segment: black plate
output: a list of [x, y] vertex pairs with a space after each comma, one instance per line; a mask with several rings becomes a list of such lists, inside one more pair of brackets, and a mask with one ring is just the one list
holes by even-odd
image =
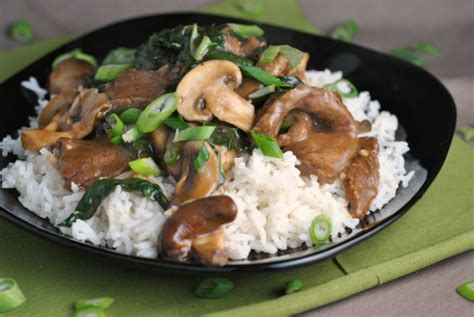
[[[2, 189], [0, 193], [0, 215], [27, 230], [62, 244], [97, 254], [101, 257], [142, 268], [164, 270], [215, 273], [238, 271], [277, 270], [315, 262], [331, 257], [380, 231], [404, 214], [423, 194], [437, 175], [446, 157], [454, 132], [456, 117], [456, 109], [452, 98], [444, 86], [434, 77], [422, 69], [400, 60], [359, 46], [269, 25], [261, 24], [270, 43], [291, 45], [311, 54], [309, 69], [319, 69], [342, 70], [346, 78], [352, 81], [359, 90], [370, 91], [372, 98], [379, 100], [383, 108], [397, 116], [403, 128], [399, 129], [397, 138], [407, 140], [411, 149], [410, 156], [406, 158], [407, 170], [416, 170], [416, 175], [407, 188], [399, 189], [395, 198], [383, 208], [367, 218], [368, 225], [345, 235], [342, 240], [317, 251], [310, 248], [291, 250], [272, 256], [261, 256], [255, 255], [244, 261], [234, 261], [223, 267], [206, 267], [198, 264], [173, 262], [161, 259], [148, 259], [119, 254], [109, 249], [75, 241], [62, 234], [47, 221], [31, 213], [18, 202], [16, 191]], [[241, 20], [216, 16], [190, 13], [186, 14], [169, 14], [149, 16], [125, 21], [99, 29], [65, 45], [30, 65], [0, 85], [0, 96], [4, 115], [0, 119], [0, 138], [27, 124], [27, 116], [34, 114], [33, 105], [27, 101], [25, 93], [20, 87], [20, 82], [34, 75], [43, 87], [53, 59], [58, 55], [78, 47], [100, 59], [104, 57], [109, 50], [118, 46], [136, 47], [154, 32], [181, 24], [198, 23], [204, 25], [225, 23], [230, 21], [248, 23]], [[14, 158], [9, 157], [0, 162], [2, 168]]]

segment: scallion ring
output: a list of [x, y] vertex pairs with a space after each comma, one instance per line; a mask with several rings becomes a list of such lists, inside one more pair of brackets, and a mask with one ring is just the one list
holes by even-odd
[[344, 98], [352, 98], [357, 97], [359, 93], [357, 89], [349, 80], [345, 79], [340, 79], [334, 83], [326, 85], [324, 88], [333, 92], [335, 92], [342, 96]]
[[191, 127], [177, 132], [174, 142], [178, 142], [196, 140], [206, 140], [210, 138], [216, 127], [214, 126], [200, 126], [198, 127]]
[[178, 100], [176, 93], [168, 93], [152, 101], [142, 112], [136, 122], [136, 126], [141, 132], [146, 133], [151, 132], [158, 128], [164, 120], [168, 118], [177, 108]]
[[103, 81], [105, 82], [115, 80], [118, 75], [123, 72], [127, 70], [133, 66], [133, 64], [129, 63], [131, 64], [115, 64], [103, 65], [98, 68], [94, 78], [98, 81]]
[[143, 137], [144, 133], [143, 134], [140, 130], [139, 131], [136, 126], [133, 127], [123, 134], [122, 135], [123, 142], [130, 143], [139, 139], [142, 137]]
[[246, 25], [242, 24], [228, 23], [227, 26], [235, 33], [241, 37], [245, 39], [251, 36], [253, 36], [260, 37], [264, 35], [264, 30], [259, 27], [260, 26], [254, 25]]
[[251, 99], [255, 99], [263, 97], [272, 93], [275, 92], [275, 86], [273, 85], [268, 85], [270, 86], [266, 86], [255, 91], [248, 96]]
[[205, 143], [203, 143], [200, 148], [198, 153], [193, 163], [195, 168], [200, 173], [210, 158], [210, 154]]
[[287, 295], [295, 293], [301, 290], [303, 283], [301, 280], [297, 279], [293, 279], [293, 280], [288, 281], [285, 286], [285, 294]]
[[120, 118], [124, 123], [129, 124], [135, 124], [138, 119], [142, 111], [140, 109], [136, 108], [129, 108], [120, 114]]
[[311, 224], [310, 229], [310, 236], [313, 244], [318, 245], [322, 244], [327, 243], [331, 234], [332, 230], [332, 219], [328, 215], [322, 214], [314, 218]]
[[95, 58], [91, 55], [87, 54], [83, 52], [79, 49], [75, 49], [71, 51], [60, 55], [55, 58], [52, 64], [52, 68], [53, 68], [57, 67], [60, 63], [67, 59], [71, 58], [75, 58], [86, 62], [90, 64], [95, 67], [97, 67], [97, 62]]
[[102, 63], [102, 65], [117, 64], [126, 64], [135, 63], [135, 59], [136, 49], [132, 48], [119, 47], [109, 52], [108, 54]]
[[283, 158], [283, 154], [275, 138], [271, 136], [259, 132], [253, 131], [250, 132], [252, 138], [258, 147], [261, 151], [263, 155], [271, 157], [279, 158]]
[[277, 45], [279, 46], [270, 45], [262, 54], [259, 60], [259, 64], [268, 64], [272, 62], [280, 52], [287, 60], [291, 68], [296, 68], [304, 57], [304, 52], [297, 49], [288, 45]]
[[180, 156], [179, 150], [177, 146], [174, 145], [165, 151], [163, 157], [165, 164], [169, 166], [175, 164], [179, 158]]
[[79, 310], [84, 309], [89, 307], [93, 307], [98, 308], [104, 310], [108, 308], [114, 301], [114, 299], [109, 297], [104, 297], [100, 298], [86, 299], [81, 299], [76, 301], [75, 306], [76, 310]]
[[110, 142], [115, 145], [118, 145], [123, 144], [124, 140], [123, 141], [122, 135], [115, 135], [110, 138]]
[[474, 280], [469, 280], [471, 281], [467, 281], [457, 287], [456, 290], [458, 293], [459, 294], [465, 298], [473, 302], [474, 302]]
[[124, 124], [120, 118], [116, 113], [114, 113], [106, 117], [106, 121], [110, 124], [111, 128], [107, 131], [111, 136], [115, 136], [120, 135], [123, 133], [124, 128]]
[[152, 158], [148, 157], [147, 158], [143, 158], [135, 160], [129, 162], [129, 165], [132, 170], [138, 174], [146, 177], [149, 176], [158, 176], [161, 174], [158, 166], [154, 161]]
[[14, 309], [18, 307], [23, 304], [26, 300], [26, 298], [19, 287], [14, 279], [10, 278], [0, 278], [0, 313], [6, 312]]
[[21, 20], [19, 21], [14, 22], [10, 28], [10, 35], [12, 39], [18, 42], [23, 43], [27, 43], [32, 41], [33, 39], [33, 29], [31, 25], [28, 21]]
[[209, 48], [212, 44], [212, 42], [209, 37], [205, 35], [202, 39], [199, 45], [195, 50], [191, 52], [192, 55], [195, 60], [200, 61], [204, 56], [207, 52]]

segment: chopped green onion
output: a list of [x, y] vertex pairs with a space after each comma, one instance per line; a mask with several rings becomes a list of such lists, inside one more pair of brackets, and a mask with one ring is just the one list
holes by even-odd
[[148, 157], [147, 158], [143, 158], [135, 160], [129, 162], [129, 165], [132, 170], [138, 174], [146, 177], [149, 176], [158, 176], [160, 175], [160, 171], [158, 166], [154, 161], [152, 158]]
[[264, 35], [264, 30], [259, 27], [260, 26], [254, 25], [246, 25], [242, 24], [228, 23], [227, 26], [229, 26], [232, 31], [241, 37], [245, 39], [251, 36], [253, 36], [260, 37]]
[[108, 308], [114, 301], [114, 299], [109, 297], [104, 297], [100, 298], [88, 299], [83, 299], [77, 300], [75, 304], [75, 308], [78, 310], [84, 309], [89, 307], [93, 307], [98, 308], [104, 310]]
[[283, 154], [275, 138], [271, 136], [259, 132], [253, 131], [250, 132], [250, 133], [254, 141], [263, 154], [263, 155], [271, 157], [279, 158], [283, 158]]
[[345, 22], [341, 25], [332, 30], [330, 34], [331, 38], [339, 40], [348, 42], [349, 41], [357, 34], [358, 30], [358, 24], [354, 21], [350, 20]]
[[115, 145], [118, 145], [123, 144], [124, 140], [123, 141], [122, 135], [116, 135], [111, 137], [110, 142]]
[[431, 43], [425, 42], [418, 42], [414, 44], [407, 47], [420, 53], [429, 54], [436, 54], [440, 53], [441, 50], [438, 47]]
[[290, 85], [276, 77], [273, 76], [269, 73], [258, 67], [254, 66], [240, 66], [241, 70], [243, 71], [245, 75], [252, 77], [267, 86], [269, 85], [273, 85], [276, 87], [289, 87]]
[[77, 310], [75, 311], [72, 316], [75, 317], [106, 317], [106, 315], [105, 311], [99, 308], [95, 307], [88, 307], [83, 309]]
[[474, 141], [474, 126], [473, 126], [468, 125], [464, 126], [459, 129], [462, 133], [464, 137], [465, 140], [471, 142], [469, 141]]
[[138, 119], [142, 111], [140, 109], [136, 108], [130, 108], [128, 109], [127, 109], [120, 114], [120, 118], [124, 123], [129, 124], [135, 124]]
[[208, 151], [207, 147], [205, 143], [203, 143], [200, 148], [198, 154], [195, 159], [193, 163], [194, 163], [194, 166], [198, 172], [201, 172], [204, 167], [210, 158], [210, 155]]
[[310, 235], [312, 242], [316, 245], [323, 244], [327, 242], [331, 234], [332, 230], [332, 222], [331, 218], [327, 215], [321, 214], [313, 219], [310, 228]]
[[134, 65], [131, 63], [127, 64], [115, 64], [103, 65], [99, 67], [95, 75], [95, 80], [100, 81], [110, 81], [115, 80], [118, 75], [123, 72], [131, 68]]
[[132, 48], [119, 47], [109, 52], [108, 54], [102, 63], [102, 65], [119, 64], [128, 64], [132, 63], [133, 64], [135, 63], [135, 59], [136, 49]]
[[190, 127], [190, 126], [181, 116], [177, 116], [175, 117], [170, 117], [164, 120], [163, 123], [163, 124], [172, 129], [177, 130], [183, 130]]
[[274, 85], [270, 85], [259, 89], [252, 93], [248, 96], [251, 99], [255, 99], [260, 98], [269, 94], [273, 93], [275, 91], [275, 87]]
[[14, 279], [10, 278], [0, 278], [0, 313], [6, 312], [14, 309], [18, 307], [23, 304], [26, 300], [26, 298], [19, 287]]
[[298, 279], [294, 279], [287, 282], [285, 286], [285, 294], [287, 295], [295, 293], [302, 289], [303, 283], [302, 281]]
[[118, 136], [122, 134], [124, 129], [124, 124], [120, 118], [116, 113], [114, 113], [106, 117], [106, 121], [110, 124], [111, 127], [112, 128], [107, 131], [111, 136]]
[[283, 56], [287, 59], [289, 64], [293, 68], [297, 67], [303, 58], [305, 53], [301, 51], [288, 45], [277, 45], [279, 46], [270, 45], [262, 54], [259, 60], [259, 64], [268, 64], [272, 62], [280, 52]]
[[10, 29], [10, 35], [12, 39], [18, 42], [23, 43], [27, 43], [32, 41], [33, 39], [33, 30], [31, 25], [28, 21], [22, 20], [13, 23]]
[[345, 98], [352, 98], [357, 97], [359, 93], [358, 92], [357, 88], [348, 80], [344, 79], [340, 79], [334, 83], [326, 85], [327, 86], [323, 87], [330, 91], [338, 93], [340, 95]]
[[130, 129], [122, 135], [123, 142], [130, 143], [139, 139], [144, 136], [144, 132], [143, 134], [136, 126]]
[[261, 16], [264, 12], [264, 5], [262, 1], [260, 0], [237, 0], [235, 4], [238, 10], [239, 9], [244, 14], [247, 16], [253, 17], [257, 17]]
[[410, 49], [406, 48], [401, 48], [403, 49], [395, 49], [390, 51], [391, 55], [406, 61], [410, 62], [415, 65], [422, 67], [426, 66], [426, 61], [412, 52]]
[[474, 280], [469, 280], [471, 281], [467, 281], [457, 287], [456, 290], [458, 293], [459, 294], [465, 298], [473, 302], [474, 302]]
[[214, 126], [200, 126], [198, 127], [191, 127], [177, 132], [176, 136], [174, 141], [177, 142], [195, 140], [206, 140], [210, 138], [216, 127]]
[[176, 93], [168, 93], [152, 101], [144, 110], [140, 115], [136, 123], [137, 128], [142, 132], [146, 133], [151, 132], [158, 128], [164, 120], [168, 118], [176, 109], [179, 100]]
[[201, 298], [220, 298], [224, 296], [233, 289], [234, 285], [231, 279], [225, 278], [208, 278], [199, 284], [199, 286], [195, 289], [194, 294]]
[[165, 164], [169, 166], [175, 164], [179, 158], [180, 156], [179, 150], [177, 146], [173, 145], [172, 144], [171, 148], [167, 149], [165, 152], [163, 157]]
[[199, 36], [198, 30], [198, 26], [195, 22], [192, 26], [192, 28], [190, 38], [189, 46], [191, 54], [196, 51], [196, 41], [198, 40]]
[[225, 183], [226, 177], [222, 162], [222, 155], [220, 151], [217, 151], [218, 166], [219, 174], [219, 180], [218, 182], [219, 186]]
[[209, 37], [205, 35], [202, 39], [199, 45], [196, 49], [196, 50], [191, 52], [191, 56], [192, 55], [194, 59], [198, 61], [202, 59], [207, 52], [209, 48], [212, 44], [212, 42]]
[[54, 68], [62, 62], [67, 59], [71, 58], [75, 58], [86, 62], [90, 64], [95, 67], [97, 67], [97, 62], [95, 58], [91, 55], [87, 54], [83, 52], [79, 49], [75, 49], [71, 51], [60, 55], [56, 57], [52, 64], [52, 68]]

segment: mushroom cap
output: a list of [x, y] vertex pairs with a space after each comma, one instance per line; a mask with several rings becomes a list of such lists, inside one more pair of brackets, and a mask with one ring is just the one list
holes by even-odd
[[180, 114], [188, 121], [210, 121], [215, 115], [219, 120], [227, 122], [240, 128], [246, 131], [250, 129], [253, 122], [254, 114], [254, 108], [252, 104], [238, 95], [234, 89], [240, 85], [242, 81], [242, 74], [237, 65], [231, 62], [223, 60], [209, 60], [197, 66], [186, 74], [181, 80], [177, 87], [176, 92], [180, 100], [177, 109]]
[[84, 86], [87, 84], [88, 78], [94, 75], [95, 71], [95, 67], [88, 62], [71, 57], [58, 64], [49, 75], [49, 92], [52, 94], [57, 94], [65, 92], [73, 92], [77, 90], [79, 86]]

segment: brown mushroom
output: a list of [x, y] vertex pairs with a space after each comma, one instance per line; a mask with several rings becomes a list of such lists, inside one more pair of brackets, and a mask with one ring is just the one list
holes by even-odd
[[85, 87], [88, 81], [88, 78], [94, 75], [95, 71], [95, 67], [87, 62], [72, 57], [63, 61], [56, 66], [50, 74], [49, 79], [49, 91], [51, 94], [72, 93], [76, 91], [80, 86]]
[[274, 136], [278, 135], [281, 124], [286, 116], [293, 110], [299, 110], [294, 116], [298, 120], [286, 133], [278, 136], [278, 143], [286, 150], [292, 150], [302, 163], [297, 167], [305, 174], [316, 174], [320, 183], [333, 183], [349, 165], [357, 149], [356, 123], [348, 109], [342, 102], [339, 96], [324, 89], [300, 85], [267, 102], [262, 109], [262, 114], [254, 127], [255, 130]]
[[187, 261], [193, 257], [202, 263], [208, 265], [223, 265], [227, 263], [228, 259], [228, 254], [224, 247], [224, 240], [222, 226], [233, 221], [237, 214], [237, 207], [233, 200], [229, 197], [224, 195], [202, 198], [183, 205], [176, 210], [168, 219], [161, 230], [160, 241], [160, 247], [164, 256], [177, 261]]
[[258, 64], [264, 70], [275, 76], [295, 76], [301, 80], [302, 82], [306, 83], [306, 78], [305, 73], [309, 59], [310, 57], [308, 53], [304, 53], [303, 57], [297, 66], [293, 68], [289, 63], [285, 56], [283, 54], [279, 53], [271, 63], [265, 64]]
[[237, 94], [246, 99], [249, 99], [249, 95], [261, 88], [264, 86], [258, 81], [254, 79], [249, 77], [244, 77], [246, 78], [243, 78], [242, 82], [235, 90]]
[[37, 130], [29, 130], [21, 132], [22, 145], [25, 150], [38, 151], [43, 147], [48, 147], [53, 146], [60, 137], [65, 137], [79, 139], [83, 138], [92, 132], [96, 119], [102, 117], [104, 113], [110, 110], [111, 106], [108, 102], [108, 97], [104, 94], [98, 93], [96, 89], [88, 89], [83, 91], [77, 96], [69, 109], [59, 118], [57, 118], [59, 131]]
[[52, 98], [41, 112], [38, 118], [38, 124], [40, 129], [44, 129], [52, 131], [56, 131], [59, 127], [59, 121], [62, 115], [67, 111], [77, 95], [77, 93], [69, 93], [62, 93]]
[[266, 44], [263, 39], [259, 39], [254, 36], [250, 36], [243, 41], [240, 40], [234, 36], [233, 37], [232, 31], [230, 27], [225, 27], [220, 31], [224, 36], [224, 48], [228, 51], [234, 54], [242, 57], [246, 57], [252, 55], [258, 47], [264, 47]]
[[[210, 194], [216, 189], [219, 181], [219, 163], [216, 155], [214, 151], [207, 142], [201, 141], [187, 141], [181, 145], [180, 156], [181, 173], [179, 181], [177, 182], [175, 192], [170, 204], [178, 206], [186, 202], [208, 196]], [[200, 172], [196, 169], [194, 162], [202, 146], [205, 147], [209, 155], [209, 158]]]
[[222, 60], [209, 60], [197, 66], [186, 74], [181, 80], [177, 87], [176, 92], [180, 100], [177, 109], [180, 114], [188, 121], [211, 121], [214, 115], [220, 120], [231, 124], [245, 131], [249, 131], [253, 123], [254, 117], [254, 106], [249, 102], [237, 94], [234, 89], [242, 83], [242, 75], [237, 65], [231, 62]]
[[360, 219], [363, 219], [369, 209], [372, 202], [375, 198], [377, 194], [379, 181], [379, 165], [378, 156], [379, 146], [376, 138], [367, 137], [359, 138], [359, 149], [350, 166], [346, 172], [346, 177], [343, 182], [344, 187], [346, 191], [346, 196], [350, 204], [350, 211], [351, 215]]

